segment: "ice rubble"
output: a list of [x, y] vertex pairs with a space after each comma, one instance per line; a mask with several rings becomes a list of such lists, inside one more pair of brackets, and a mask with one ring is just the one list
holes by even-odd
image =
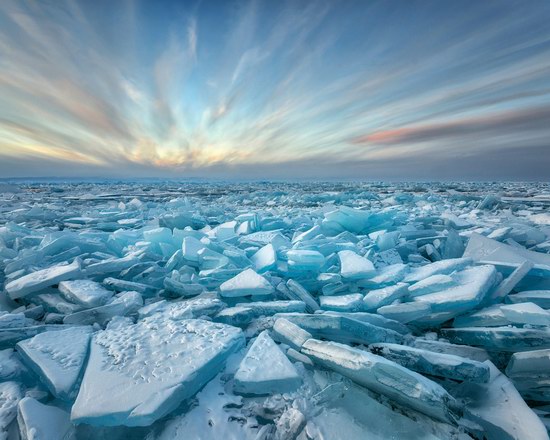
[[189, 438], [281, 439], [430, 438], [547, 439], [550, 414], [550, 234], [545, 211], [550, 204], [550, 188], [545, 185], [494, 184], [484, 188], [471, 184], [273, 184], [139, 183], [126, 184], [22, 184], [17, 191], [0, 193], [0, 438], [166, 439]]

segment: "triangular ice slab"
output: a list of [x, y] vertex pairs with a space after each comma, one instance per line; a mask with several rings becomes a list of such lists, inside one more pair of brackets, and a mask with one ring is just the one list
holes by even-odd
[[72, 327], [65, 330], [41, 333], [32, 338], [19, 342], [17, 347], [26, 365], [37, 374], [53, 395], [64, 400], [69, 400], [75, 397], [77, 384], [88, 353], [90, 337], [92, 332], [91, 327]]
[[256, 339], [241, 362], [238, 370], [235, 375], [234, 391], [243, 394], [266, 395], [264, 394], [281, 393], [291, 391], [299, 387], [301, 380], [295, 368], [285, 355], [271, 338], [265, 330]]

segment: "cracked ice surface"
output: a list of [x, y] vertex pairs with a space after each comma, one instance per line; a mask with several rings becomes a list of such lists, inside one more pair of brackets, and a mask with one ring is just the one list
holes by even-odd
[[308, 439], [547, 439], [550, 425], [550, 267], [550, 185], [510, 183], [492, 184], [268, 183], [142, 182], [126, 183], [25, 183], [0, 196], [0, 438], [131, 439]]

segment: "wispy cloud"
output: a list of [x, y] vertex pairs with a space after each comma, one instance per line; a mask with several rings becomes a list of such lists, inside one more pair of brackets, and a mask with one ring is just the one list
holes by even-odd
[[313, 177], [360, 176], [365, 172], [395, 176], [391, 163], [400, 173], [419, 174], [401, 166], [406, 160], [433, 176], [452, 157], [470, 173], [474, 156], [489, 165], [496, 155], [524, 166], [523, 175], [530, 175], [526, 160], [518, 161], [516, 152], [535, 155], [550, 138], [550, 106], [550, 29], [550, 5], [543, 0], [524, 5], [515, 3], [463, 2], [459, 5], [435, 1], [399, 3], [399, 8], [384, 2], [291, 1], [276, 3], [259, 0], [228, 2], [165, 3], [137, 1], [116, 2], [106, 9], [93, 2], [65, 1], [41, 2], [6, 0], [0, 3], [0, 175], [61, 174], [189, 175], [195, 173], [222, 177], [241, 173], [285, 176], [291, 172]]

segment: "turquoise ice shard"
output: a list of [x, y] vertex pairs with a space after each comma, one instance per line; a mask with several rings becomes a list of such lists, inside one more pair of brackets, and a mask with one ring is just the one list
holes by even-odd
[[339, 316], [367, 323], [379, 327], [390, 329], [403, 335], [411, 333], [410, 329], [405, 325], [399, 322], [375, 313], [359, 312], [343, 312], [327, 311], [322, 313], [324, 314], [332, 316]]
[[69, 413], [57, 407], [41, 403], [35, 399], [30, 397], [25, 397], [19, 401], [17, 418], [22, 440], [72, 440], [76, 438], [75, 428], [71, 423]]
[[226, 281], [220, 285], [220, 295], [223, 297], [232, 297], [257, 296], [270, 296], [274, 291], [273, 287], [266, 278], [249, 268], [241, 272], [234, 277]]
[[515, 303], [532, 302], [545, 309], [550, 309], [550, 290], [535, 290], [531, 291], [523, 291], [516, 294], [508, 295], [505, 300], [509, 303]]
[[383, 306], [388, 305], [399, 299], [400, 299], [408, 295], [408, 285], [405, 283], [397, 283], [397, 284], [369, 291], [364, 297], [363, 300], [365, 310], [370, 311], [374, 311]]
[[303, 314], [293, 313], [276, 315], [278, 317], [283, 317], [289, 321], [297, 325], [317, 338], [322, 338], [344, 343], [370, 344], [377, 342], [388, 342], [401, 343], [404, 339], [403, 335], [391, 329], [381, 327], [365, 322], [341, 316], [326, 313], [320, 314]]
[[534, 266], [532, 262], [526, 260], [517, 267], [509, 276], [502, 280], [499, 284], [494, 290], [491, 295], [491, 299], [495, 300], [499, 300], [503, 298], [509, 294], [516, 286], [529, 272]]
[[483, 348], [464, 345], [453, 344], [443, 341], [418, 338], [413, 340], [411, 346], [439, 353], [454, 355], [474, 360], [479, 362], [483, 362], [490, 359], [489, 354]]
[[430, 316], [432, 309], [429, 303], [409, 302], [407, 303], [400, 303], [383, 306], [377, 309], [377, 313], [378, 313], [387, 318], [395, 320], [404, 323], [418, 320]]
[[457, 405], [453, 397], [438, 384], [396, 363], [366, 351], [338, 343], [321, 341], [314, 339], [309, 339], [303, 345], [302, 352], [320, 365], [333, 370], [349, 378], [355, 382], [377, 393], [386, 396], [398, 404], [415, 410], [441, 421], [448, 422], [454, 420], [452, 411]]
[[299, 351], [306, 340], [312, 338], [311, 334], [285, 318], [280, 318], [275, 321], [272, 329], [272, 333], [275, 339], [282, 343], [286, 344]]
[[58, 289], [67, 300], [89, 307], [96, 307], [105, 304], [113, 296], [114, 292], [105, 289], [101, 284], [94, 281], [81, 279], [81, 280], [63, 281], [59, 283]]
[[40, 379], [55, 397], [65, 400], [73, 399], [76, 395], [77, 387], [82, 368], [87, 358], [89, 343], [92, 331], [91, 327], [72, 327], [64, 330], [53, 332], [45, 332], [24, 341], [19, 342], [17, 348], [26, 365], [37, 374]]
[[371, 214], [370, 212], [352, 208], [345, 206], [341, 206], [336, 210], [326, 213], [325, 216], [324, 227], [328, 226], [327, 222], [335, 224], [340, 228], [354, 233], [359, 233], [364, 231], [368, 227]]
[[512, 324], [512, 321], [505, 316], [500, 304], [494, 304], [494, 305], [481, 309], [466, 315], [459, 316], [453, 320], [453, 327], [493, 327], [504, 326]]
[[261, 316], [270, 316], [278, 313], [301, 312], [305, 312], [306, 306], [302, 301], [257, 301], [259, 302], [240, 303], [233, 307], [229, 307], [222, 310], [214, 317], [215, 321], [231, 325], [240, 326], [244, 327], [249, 324], [255, 319]]
[[411, 297], [419, 296], [443, 290], [452, 286], [456, 284], [454, 280], [451, 276], [447, 275], [440, 274], [438, 275], [433, 275], [417, 282], [410, 286], [408, 290]]
[[48, 287], [57, 284], [62, 281], [77, 278], [81, 272], [79, 259], [75, 259], [72, 264], [62, 264], [54, 266], [34, 272], [28, 274], [9, 282], [5, 287], [8, 294], [12, 299], [20, 298]]
[[188, 236], [183, 239], [182, 248], [182, 254], [185, 259], [194, 262], [199, 262], [199, 253], [205, 246], [201, 241], [194, 237]]
[[66, 316], [63, 319], [64, 324], [89, 325], [96, 323], [104, 325], [111, 319], [116, 316], [123, 316], [137, 312], [143, 305], [143, 300], [140, 293], [131, 291], [129, 292], [123, 292], [109, 303], [101, 306], [80, 311]]
[[286, 356], [268, 334], [264, 329], [255, 340], [242, 360], [234, 377], [234, 391], [241, 394], [250, 395], [260, 395], [289, 392], [294, 390], [300, 386], [301, 379], [295, 368]]
[[409, 266], [405, 264], [399, 263], [383, 267], [377, 270], [377, 274], [370, 278], [358, 280], [358, 284], [362, 287], [375, 289], [394, 284], [401, 281], [406, 276], [409, 271]]
[[519, 392], [526, 400], [538, 402], [550, 403], [550, 391], [548, 385], [548, 379], [550, 375], [550, 349], [529, 351], [514, 353], [511, 358], [506, 369], [506, 374], [512, 381]]
[[489, 291], [495, 284], [497, 280], [497, 272], [494, 266], [488, 265], [484, 265], [463, 270], [454, 276], [457, 285], [437, 292], [416, 297], [415, 301], [430, 305], [433, 312], [437, 313], [442, 312], [449, 312], [456, 315], [468, 310], [472, 309], [482, 303]]
[[527, 260], [535, 264], [550, 267], [550, 255], [545, 253], [532, 251], [526, 249], [521, 246], [517, 247], [502, 243], [474, 232], [470, 236], [467, 247], [464, 253], [464, 257], [468, 257], [478, 261], [490, 263], [499, 263], [521, 265]]
[[479, 327], [449, 328], [441, 329], [442, 336], [454, 343], [468, 345], [479, 346], [489, 350], [511, 352], [550, 348], [550, 329], [546, 328], [519, 328], [505, 326], [507, 327]]
[[136, 255], [132, 254], [129, 254], [123, 257], [107, 259], [90, 265], [85, 268], [85, 274], [88, 276], [101, 275], [120, 272], [131, 267], [136, 264], [140, 261]]
[[548, 440], [548, 434], [543, 424], [534, 412], [527, 406], [525, 402], [509, 379], [496, 368], [490, 361], [485, 361], [490, 369], [490, 380], [487, 384], [469, 383], [463, 383], [458, 390], [459, 397], [466, 397], [465, 418], [473, 420], [484, 429], [484, 436], [489, 440]]
[[306, 305], [307, 311], [312, 313], [316, 311], [320, 308], [318, 303], [308, 291], [299, 283], [293, 279], [289, 279], [285, 285], [278, 287], [286, 297], [292, 300], [303, 301]]
[[452, 379], [460, 381], [479, 382], [483, 383], [488, 381], [490, 376], [490, 372], [489, 368], [486, 364], [462, 357], [450, 354], [438, 353], [424, 349], [395, 344], [379, 343], [369, 345], [369, 350], [414, 371], [424, 374]]
[[325, 257], [320, 252], [313, 250], [296, 250], [295, 249], [287, 251], [288, 264], [289, 268], [297, 270], [308, 270], [317, 271], [324, 265], [325, 261]]
[[221, 370], [228, 356], [244, 345], [244, 336], [240, 329], [222, 324], [199, 320], [172, 321], [161, 314], [155, 314], [142, 320], [135, 324], [96, 333], [92, 339], [89, 359], [77, 398], [72, 408], [71, 417], [74, 423], [110, 426], [120, 425], [133, 426], [147, 426], [172, 411], [184, 400], [191, 397]]
[[511, 322], [515, 324], [526, 324], [534, 326], [550, 326], [550, 312], [533, 303], [528, 302], [522, 303], [507, 305], [502, 305], [500, 308], [505, 318], [506, 318]]
[[325, 310], [334, 311], [342, 311], [347, 312], [362, 311], [364, 307], [363, 306], [363, 294], [346, 294], [348, 295], [328, 296], [319, 296], [320, 305], [321, 309]]
[[408, 275], [404, 279], [405, 282], [417, 282], [425, 279], [431, 276], [441, 274], [450, 274], [455, 271], [464, 269], [472, 263], [472, 259], [468, 258], [456, 258], [452, 259], [442, 260], [422, 266], [414, 270]]
[[356, 279], [369, 278], [377, 274], [372, 262], [366, 258], [361, 256], [354, 252], [349, 250], [343, 250], [338, 253], [341, 268], [340, 272], [343, 278], [348, 279]]
[[250, 259], [254, 265], [255, 269], [260, 273], [265, 272], [272, 269], [276, 266], [277, 260], [276, 250], [272, 244], [268, 243], [257, 251]]

